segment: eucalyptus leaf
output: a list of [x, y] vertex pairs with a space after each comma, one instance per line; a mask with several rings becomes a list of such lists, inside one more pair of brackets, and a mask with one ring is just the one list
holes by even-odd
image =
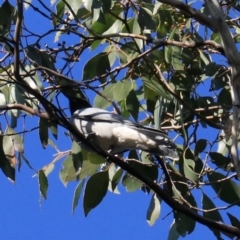
[[108, 171], [103, 171], [95, 174], [90, 177], [86, 185], [83, 200], [83, 204], [84, 212], [85, 216], [87, 216], [91, 210], [101, 203], [107, 192], [109, 179]]
[[72, 206], [72, 212], [74, 213], [75, 210], [78, 204], [79, 200], [80, 197], [83, 189], [84, 184], [84, 180], [83, 180], [79, 182], [74, 192], [74, 194]]
[[46, 147], [48, 143], [48, 120], [41, 118], [40, 117], [39, 124], [39, 137], [42, 144], [43, 148], [47, 148]]
[[236, 203], [236, 199], [239, 199], [240, 197], [240, 187], [237, 183], [230, 179], [225, 181], [223, 180], [227, 177], [222, 174], [218, 172], [212, 172], [207, 174], [211, 186], [216, 193], [219, 198], [223, 201], [230, 204], [235, 203], [238, 205], [240, 204], [238, 203]]
[[45, 199], [47, 198], [48, 182], [47, 178], [43, 170], [40, 170], [38, 173], [38, 177], [40, 192], [41, 194], [44, 198]]
[[161, 209], [161, 198], [157, 196], [159, 195], [153, 194], [149, 207], [147, 213], [147, 221], [150, 226], [152, 226], [159, 217]]

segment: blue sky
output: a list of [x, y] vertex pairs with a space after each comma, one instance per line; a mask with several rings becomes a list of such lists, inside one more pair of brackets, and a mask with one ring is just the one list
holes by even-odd
[[[172, 222], [172, 214], [168, 215], [172, 210], [164, 203], [162, 205], [161, 214], [159, 219], [152, 228], [146, 223], [146, 214], [151, 197], [151, 195], [146, 195], [141, 191], [137, 191], [133, 193], [127, 193], [123, 187], [119, 187], [121, 194], [116, 195], [109, 192], [102, 202], [98, 207], [91, 211], [87, 218], [84, 217], [81, 198], [74, 215], [72, 213], [72, 203], [74, 190], [77, 184], [76, 182], [69, 183], [67, 188], [63, 185], [59, 178], [59, 171], [61, 168], [61, 160], [56, 165], [54, 171], [48, 177], [49, 183], [48, 198], [40, 204], [37, 178], [31, 178], [35, 174], [24, 162], [20, 172], [17, 172], [16, 186], [9, 182], [1, 172], [0, 177], [0, 191], [1, 195], [0, 202], [1, 215], [0, 228], [1, 239], [15, 240], [22, 239], [32, 239], [36, 240], [41, 239], [87, 239], [91, 240], [104, 239], [167, 239], [169, 229]], [[25, 148], [25, 155], [30, 161], [35, 169], [39, 169], [50, 162], [53, 158], [54, 151], [50, 146], [46, 150], [42, 149], [39, 139], [37, 131], [26, 135]], [[25, 17], [25, 21], [29, 27], [33, 29], [37, 27], [40, 32], [45, 32], [46, 27], [49, 28], [48, 23], [43, 21], [39, 22], [34, 11], [28, 10]], [[203, 233], [206, 240], [214, 237], [211, 231], [197, 223], [194, 233], [184, 239], [202, 239]], [[71, 140], [63, 134], [64, 130], [59, 127], [59, 139], [56, 143], [61, 151], [67, 150], [71, 148]], [[37, 118], [27, 120], [29, 124], [36, 124]], [[76, 79], [81, 78], [81, 71], [78, 72]], [[81, 61], [85, 61], [84, 56]], [[44, 1], [47, 3], [51, 1]]]
[[[74, 189], [77, 183], [71, 183], [65, 188], [58, 178], [58, 170], [56, 169], [49, 177], [49, 184], [48, 199], [40, 205], [37, 179], [32, 177], [32, 172], [24, 165], [21, 170], [21, 173], [17, 175], [17, 185], [12, 185], [1, 173], [0, 178], [0, 188], [1, 196], [0, 200], [1, 214], [0, 230], [2, 239], [16, 240], [25, 239], [88, 239], [92, 240], [105, 239], [167, 239], [168, 234], [168, 230], [172, 221], [172, 214], [167, 216], [171, 209], [163, 203], [160, 218], [153, 227], [148, 226], [146, 219], [146, 213], [150, 200], [150, 196], [140, 191], [132, 193], [126, 193], [124, 188], [120, 187], [121, 194], [119, 195], [108, 193], [101, 204], [96, 208], [91, 211], [87, 218], [84, 217], [81, 198], [74, 215], [72, 215], [71, 209]], [[213, 234], [208, 229], [198, 224], [197, 225], [194, 233], [184, 239], [202, 239], [202, 230], [206, 239], [212, 238]], [[36, 156], [36, 152], [33, 151], [28, 154], [32, 157]], [[42, 158], [48, 157], [43, 154]], [[41, 161], [38, 156], [38, 161]], [[162, 220], [163, 216], [166, 219]]]

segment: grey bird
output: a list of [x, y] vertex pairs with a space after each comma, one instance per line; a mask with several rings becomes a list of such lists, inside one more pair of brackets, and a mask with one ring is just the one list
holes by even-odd
[[[73, 113], [71, 121], [81, 133], [85, 135], [90, 142], [96, 147], [108, 151], [112, 154], [120, 153], [131, 150], [137, 150], [137, 149], [148, 152], [152, 154], [163, 156], [175, 160], [179, 158], [176, 150], [176, 146], [166, 133], [162, 131], [141, 125], [125, 118], [125, 117], [119, 115], [102, 109], [89, 107], [84, 107], [82, 103], [77, 105], [83, 107], [83, 108], [73, 111], [76, 107], [72, 107], [70, 102], [70, 108]], [[74, 139], [81, 144], [75, 136]], [[85, 106], [90, 106], [88, 102]]]

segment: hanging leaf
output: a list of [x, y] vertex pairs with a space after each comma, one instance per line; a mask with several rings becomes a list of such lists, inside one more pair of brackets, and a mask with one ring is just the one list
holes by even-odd
[[210, 152], [209, 155], [211, 158], [211, 160], [215, 165], [228, 171], [231, 170], [232, 166], [232, 159], [230, 157], [226, 157], [224, 156], [220, 153], [216, 152]]
[[179, 239], [180, 235], [177, 230], [177, 228], [175, 220], [174, 220], [172, 224], [171, 225], [169, 233], [168, 238], [167, 240], [175, 240]]
[[174, 215], [176, 226], [176, 228], [179, 234], [183, 237], [184, 237], [188, 234], [189, 234], [194, 231], [196, 223], [197, 222], [193, 219], [189, 217], [182, 213], [176, 211], [175, 210]]
[[99, 165], [105, 163], [106, 161], [107, 160], [98, 154], [91, 152], [90, 152], [87, 154], [88, 158], [88, 159], [90, 163]]
[[231, 214], [227, 212], [227, 214], [230, 220], [232, 225], [240, 229], [240, 223], [239, 219], [234, 216]]
[[83, 163], [82, 149], [80, 145], [77, 142], [73, 141], [71, 152], [72, 153], [72, 157], [73, 165], [76, 173], [76, 177], [81, 171], [81, 170]]
[[102, 75], [110, 71], [111, 68], [110, 65], [107, 53], [99, 53], [88, 61], [84, 67], [83, 74], [83, 80], [88, 80]]
[[216, 172], [212, 172], [207, 174], [209, 181], [211, 184], [210, 186], [213, 188], [219, 198], [225, 202], [229, 203], [230, 204], [235, 203], [238, 205], [240, 204], [235, 202], [237, 198], [238, 200], [240, 197], [240, 187], [237, 183], [230, 179], [228, 180], [223, 180], [226, 178], [223, 174]]
[[137, 179], [128, 174], [125, 174], [122, 179], [122, 185], [125, 187], [127, 192], [131, 192], [141, 189], [142, 185], [143, 186], [142, 182], [141, 182]]
[[195, 156], [196, 156], [200, 153], [204, 151], [207, 145], [207, 140], [205, 139], [199, 139], [196, 144], [195, 147]]
[[51, 132], [55, 139], [57, 139], [58, 133], [58, 126], [55, 122], [51, 121], [48, 121], [48, 126]]
[[[222, 222], [223, 220], [219, 212], [216, 207], [212, 201], [207, 195], [203, 193], [202, 204], [202, 206], [205, 211], [203, 212], [203, 216], [205, 216], [205, 217], [213, 220], [217, 222]], [[220, 238], [221, 234], [220, 231], [216, 230], [217, 229], [210, 228], [213, 232], [216, 237]], [[211, 210], [212, 211], [207, 211], [207, 210]]]
[[71, 181], [76, 181], [76, 172], [73, 165], [72, 155], [68, 155], [67, 157], [62, 164], [63, 168], [60, 171], [59, 176], [62, 182], [66, 187], [67, 185], [67, 183]]
[[127, 96], [126, 101], [126, 106], [127, 112], [128, 110], [130, 114], [131, 114], [135, 121], [137, 121], [139, 112], [139, 108], [140, 106], [137, 96], [136, 98], [136, 94], [134, 90], [132, 89]]
[[159, 217], [161, 209], [161, 199], [158, 195], [154, 194], [153, 194], [147, 213], [147, 221], [150, 226], [153, 226], [155, 222]]
[[47, 198], [48, 182], [47, 178], [43, 170], [40, 170], [38, 173], [38, 177], [40, 192], [41, 194], [44, 198], [45, 199]]
[[40, 140], [42, 144], [43, 148], [47, 148], [46, 147], [48, 143], [48, 120], [41, 118], [39, 120], [39, 134]]
[[155, 30], [155, 22], [152, 17], [151, 14], [151, 13], [148, 9], [144, 8], [142, 8], [140, 7], [138, 15], [138, 21], [139, 25], [143, 31], [145, 29]]
[[84, 179], [95, 174], [99, 168], [99, 164], [95, 164], [91, 163], [88, 159], [87, 161], [88, 158], [87, 153], [88, 155], [88, 151], [86, 151], [86, 150], [82, 148], [83, 161], [82, 166], [79, 177], [80, 179]]
[[95, 174], [90, 177], [86, 185], [86, 186], [83, 199], [83, 203], [84, 213], [86, 217], [92, 209], [98, 206], [105, 196], [107, 192], [109, 179], [108, 171], [103, 171]]
[[[107, 101], [106, 99], [99, 95], [96, 95], [94, 102], [94, 106], [96, 107], [105, 109], [111, 105], [111, 102]], [[113, 99], [113, 90], [115, 86], [115, 83], [113, 83], [111, 84], [106, 86], [101, 92], [102, 95], [111, 100]]]
[[184, 174], [187, 178], [194, 182], [197, 182], [198, 180], [199, 175], [192, 170], [195, 169], [195, 164], [194, 160], [190, 159], [185, 159], [184, 157], [184, 165], [183, 163]]
[[132, 84], [132, 82], [127, 80], [125, 80], [117, 82], [114, 86], [113, 91], [114, 100], [118, 102], [123, 100], [126, 99], [133, 87]]
[[72, 208], [72, 209], [73, 214], [78, 204], [78, 202], [82, 192], [84, 184], [84, 180], [83, 180], [81, 181], [80, 181], [75, 190], [74, 193]]
[[115, 173], [111, 180], [112, 191], [114, 191], [121, 179], [123, 171], [120, 167]]
[[145, 86], [150, 89], [154, 92], [160, 96], [161, 96], [167, 99], [167, 100], [171, 100], [172, 98], [172, 96], [158, 83], [153, 79], [148, 78], [144, 76], [143, 75], [142, 79]]

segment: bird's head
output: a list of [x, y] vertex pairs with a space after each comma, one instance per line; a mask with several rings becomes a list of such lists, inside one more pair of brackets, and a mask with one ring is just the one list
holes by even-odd
[[80, 109], [87, 108], [91, 107], [91, 106], [82, 90], [78, 89], [71, 88], [73, 89], [66, 89], [69, 91], [63, 90], [62, 91], [62, 92], [69, 101], [69, 107], [71, 114], [72, 116], [74, 112]]

